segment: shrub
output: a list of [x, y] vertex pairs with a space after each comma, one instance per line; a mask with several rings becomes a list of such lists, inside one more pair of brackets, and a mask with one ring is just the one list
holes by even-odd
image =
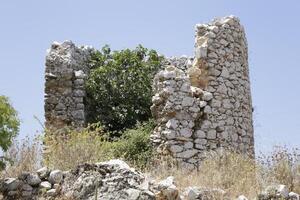
[[88, 122], [93, 123], [99, 122], [108, 130], [116, 134], [121, 132], [128, 128], [134, 127], [137, 122], [147, 121], [151, 116], [150, 105], [151, 107], [152, 87], [152, 81], [155, 74], [161, 66], [162, 59], [164, 58], [160, 56], [153, 50], [148, 50], [140, 45], [133, 50], [128, 49], [112, 52], [108, 46], [103, 47], [101, 51], [98, 51], [93, 54], [91, 60], [91, 71], [86, 83], [86, 88], [87, 94], [86, 101], [88, 114], [87, 119]]
[[[17, 116], [17, 112], [16, 111], [9, 102], [8, 98], [4, 96], [0, 96], [0, 146], [5, 153], [11, 145], [13, 139], [17, 134], [19, 130], [19, 126], [20, 124], [19, 120]], [[1, 157], [0, 160], [0, 169], [3, 169], [5, 166], [5, 161], [7, 161], [7, 157]]]
[[154, 123], [151, 119], [148, 123], [139, 124], [135, 129], [130, 129], [126, 130], [122, 136], [117, 141], [112, 143], [113, 148], [111, 148], [112, 153], [114, 157], [118, 158], [122, 158], [127, 161], [131, 164], [141, 169], [145, 168], [150, 162], [154, 155], [153, 147], [150, 140], [150, 135], [154, 127]]
[[52, 138], [51, 134], [46, 134], [44, 140], [48, 146], [46, 150], [45, 159], [45, 163], [48, 167], [68, 170], [79, 164], [86, 163], [94, 163], [120, 158], [134, 165], [135, 167], [140, 168], [144, 167], [151, 158], [152, 152], [152, 148], [150, 144], [150, 133], [153, 128], [153, 122], [140, 124], [137, 128], [126, 130], [123, 136], [115, 140], [111, 140], [108, 136], [98, 124], [91, 125], [88, 127], [79, 131], [68, 129], [64, 135], [57, 136], [55, 133]]

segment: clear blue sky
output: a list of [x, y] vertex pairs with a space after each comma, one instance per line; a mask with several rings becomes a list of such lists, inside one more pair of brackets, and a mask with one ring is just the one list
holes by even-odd
[[14, 106], [18, 110], [22, 123], [19, 138], [35, 134], [37, 130], [41, 130], [39, 123], [34, 119], [34, 115], [43, 121], [44, 67], [46, 50], [53, 41], [71, 40], [80, 45], [87, 44], [98, 48], [109, 43], [113, 49], [131, 48], [141, 43], [146, 47], [155, 49], [159, 52], [168, 56], [175, 55], [193, 55], [194, 27], [196, 23], [208, 22], [214, 17], [232, 14], [238, 16], [245, 27], [249, 45], [249, 59], [253, 101], [255, 108], [255, 133], [257, 150], [266, 150], [275, 144], [286, 144], [300, 147], [300, 11], [300, 0], [290, 0], [250, 0], [155, 0], [148, 1], [138, 0], [87, 0], [83, 1], [67, 0], [53, 0], [49, 1], [33, 0], [20, 1], [12, 0], [4, 1], [0, 2], [0, 93], [9, 96]]

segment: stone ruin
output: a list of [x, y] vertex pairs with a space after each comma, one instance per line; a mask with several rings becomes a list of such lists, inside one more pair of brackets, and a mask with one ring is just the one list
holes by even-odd
[[154, 117], [158, 124], [152, 136], [153, 141], [157, 144], [159, 152], [172, 155], [176, 160], [181, 161], [187, 166], [198, 165], [198, 162], [203, 159], [203, 152], [210, 150], [214, 150], [221, 147], [225, 148], [229, 148], [254, 156], [254, 143], [252, 113], [252, 105], [250, 89], [247, 48], [247, 44], [244, 30], [237, 18], [232, 16], [214, 20], [212, 23], [195, 25], [195, 58], [186, 58], [186, 63], [179, 62], [180, 67], [172, 64], [172, 60], [168, 66], [154, 77], [154, 87], [155, 95], [152, 100], [154, 105], [151, 107]]
[[86, 47], [77, 47], [70, 41], [66, 41], [61, 44], [56, 42], [51, 45], [51, 48], [47, 51], [45, 77], [45, 102], [44, 106], [45, 112], [45, 120], [46, 118], [45, 126], [49, 129], [58, 129], [69, 126], [81, 127], [85, 125], [85, 108], [84, 101], [85, 93], [84, 82], [86, 77], [89, 72], [88, 62], [93, 48], [85, 46]]
[[[157, 73], [154, 79], [153, 87], [155, 94], [152, 99], [153, 103], [151, 109], [157, 124], [151, 138], [159, 153], [170, 155], [187, 167], [193, 167], [197, 166], [207, 150], [214, 150], [218, 148], [230, 148], [254, 156], [254, 142], [252, 112], [252, 106], [249, 77], [248, 60], [248, 52], [244, 29], [237, 18], [233, 16], [216, 19], [207, 24], [197, 24], [195, 28], [195, 57], [168, 58], [165, 69]], [[45, 109], [46, 127], [50, 129], [58, 129], [67, 126], [83, 127], [86, 123], [85, 98], [84, 82], [89, 73], [88, 61], [94, 49], [90, 47], [76, 47], [70, 40], [60, 44], [53, 43], [46, 57]]]

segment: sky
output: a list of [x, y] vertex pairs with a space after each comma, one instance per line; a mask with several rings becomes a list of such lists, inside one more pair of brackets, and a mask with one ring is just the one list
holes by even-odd
[[238, 16], [245, 28], [248, 41], [250, 74], [253, 105], [255, 109], [254, 116], [254, 123], [256, 151], [268, 151], [275, 145], [287, 145], [293, 147], [300, 147], [300, 4], [300, 0], [248, 0], [153, 0], [149, 1], [141, 0], [53, 0], [49, 1], [33, 0], [20, 1], [14, 0], [0, 1], [0, 95], [7, 95], [18, 112], [21, 120], [19, 139], [28, 136], [32, 137], [41, 132], [42, 127], [35, 117], [44, 122], [44, 76], [46, 51], [53, 41], [71, 40], [79, 45], [90, 45], [98, 49], [108, 43], [112, 49], [133, 48], [139, 44], [154, 49], [167, 56], [193, 55], [194, 37], [194, 25], [198, 23], [206, 23], [217, 17], [232, 15]]

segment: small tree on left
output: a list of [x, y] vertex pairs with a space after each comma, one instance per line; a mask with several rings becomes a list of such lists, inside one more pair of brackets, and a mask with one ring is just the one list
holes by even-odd
[[[5, 96], [0, 96], [0, 146], [3, 152], [7, 151], [11, 145], [14, 138], [17, 134], [19, 130], [20, 121], [17, 115], [17, 111], [13, 108], [9, 101], [9, 99]], [[0, 169], [3, 169], [5, 166], [5, 161], [7, 161], [7, 159], [5, 156], [1, 156], [0, 159]]]

